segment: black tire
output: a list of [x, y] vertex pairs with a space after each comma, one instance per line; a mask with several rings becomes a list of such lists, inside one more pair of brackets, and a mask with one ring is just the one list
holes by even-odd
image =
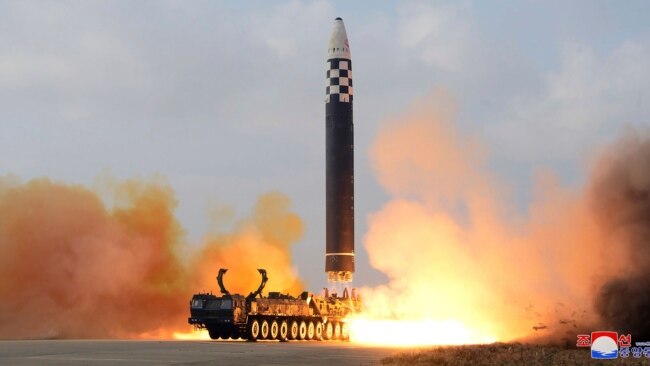
[[279, 340], [282, 341], [287, 341], [288, 339], [289, 328], [288, 324], [286, 320], [282, 321], [281, 321], [280, 325], [279, 334]]
[[305, 321], [303, 320], [301, 320], [299, 324], [299, 331], [298, 338], [301, 340], [305, 340], [307, 335], [307, 325]]
[[249, 323], [247, 327], [248, 339], [248, 340], [252, 341], [256, 341], [259, 339], [260, 335], [260, 324], [258, 319], [251, 319], [253, 320], [249, 320]]
[[333, 338], [334, 330], [332, 322], [328, 321], [324, 326], [323, 339], [326, 340], [330, 340]]
[[231, 338], [232, 332], [229, 330], [223, 330], [221, 333], [221, 338], [225, 340]]
[[296, 320], [292, 320], [289, 327], [289, 334], [288, 339], [293, 340], [294, 340], [298, 339], [299, 333], [299, 325], [297, 321]]
[[348, 341], [350, 338], [350, 328], [349, 323], [345, 322], [341, 323], [341, 340]]
[[335, 322], [334, 327], [334, 332], [333, 339], [338, 340], [340, 339], [341, 333], [341, 325], [339, 322]]
[[313, 340], [315, 336], [315, 327], [314, 322], [310, 321], [307, 325], [307, 330], [306, 339], [309, 340]]
[[279, 341], [279, 325], [276, 319], [271, 321], [270, 330], [269, 339], [278, 339]]
[[219, 339], [220, 334], [220, 330], [216, 328], [208, 328], [208, 333], [210, 338], [214, 340], [217, 339]]
[[315, 339], [321, 341], [323, 338], [323, 324], [321, 321], [317, 321], [315, 327]]
[[260, 339], [269, 339], [269, 334], [270, 328], [268, 320], [265, 319], [261, 321], [260, 328]]

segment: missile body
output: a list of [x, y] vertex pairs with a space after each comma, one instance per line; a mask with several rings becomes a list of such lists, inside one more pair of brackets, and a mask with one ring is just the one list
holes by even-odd
[[336, 18], [328, 47], [325, 108], [326, 112], [326, 269], [329, 282], [351, 282], [354, 270], [354, 152], [353, 129], [353, 98], [352, 69], [349, 45], [345, 27], [341, 18]]

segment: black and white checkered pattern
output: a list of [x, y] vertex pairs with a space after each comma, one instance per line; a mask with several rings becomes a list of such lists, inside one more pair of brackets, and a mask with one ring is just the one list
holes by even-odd
[[325, 103], [337, 101], [344, 102], [352, 102], [353, 98], [352, 69], [351, 64], [351, 60], [347, 59], [336, 58], [327, 61], [326, 95]]

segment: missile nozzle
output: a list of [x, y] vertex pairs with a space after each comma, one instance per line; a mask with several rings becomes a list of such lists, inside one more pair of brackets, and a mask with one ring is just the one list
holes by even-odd
[[353, 278], [353, 273], [349, 271], [329, 271], [327, 272], [328, 282], [352, 282]]

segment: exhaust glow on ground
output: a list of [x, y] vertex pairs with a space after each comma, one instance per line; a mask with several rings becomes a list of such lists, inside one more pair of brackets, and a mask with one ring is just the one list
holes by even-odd
[[497, 338], [468, 328], [458, 321], [450, 320], [443, 321], [423, 320], [419, 321], [411, 320], [376, 320], [359, 318], [350, 320], [351, 342], [361, 344], [383, 346], [397, 346], [404, 347], [438, 345], [484, 344], [496, 342]]
[[177, 340], [210, 340], [210, 338], [208, 332], [204, 330], [192, 330], [194, 331], [186, 332], [174, 332], [173, 334], [173, 338]]

